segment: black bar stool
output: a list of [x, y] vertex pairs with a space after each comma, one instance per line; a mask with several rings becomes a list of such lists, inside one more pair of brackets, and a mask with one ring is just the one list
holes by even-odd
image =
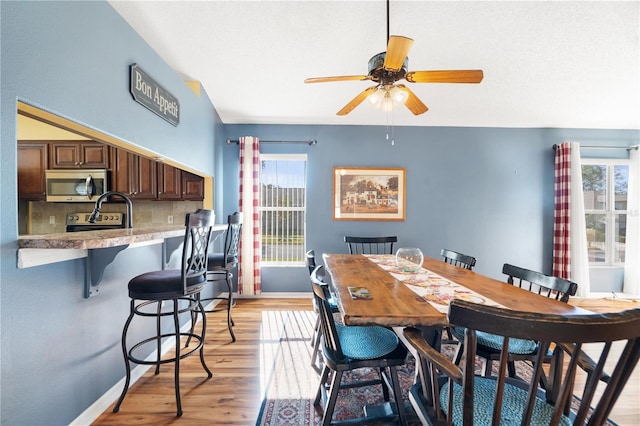
[[201, 299], [202, 302], [214, 300], [221, 300], [226, 302], [220, 307], [215, 307], [206, 313], [222, 311], [226, 309], [227, 313], [227, 322], [229, 331], [233, 342], [237, 341], [232, 328], [235, 325], [231, 316], [231, 309], [234, 305], [233, 294], [233, 275], [232, 271], [238, 266], [239, 256], [239, 245], [241, 234], [243, 219], [243, 213], [235, 212], [228, 216], [223, 252], [218, 252], [210, 253], [208, 257], [208, 269], [207, 282], [214, 282], [225, 281], [228, 289], [228, 297], [223, 296]]
[[[213, 376], [204, 359], [204, 345], [206, 329], [206, 316], [199, 298], [201, 290], [206, 283], [208, 250], [214, 219], [214, 211], [201, 209], [186, 215], [186, 224], [181, 269], [155, 271], [138, 275], [129, 281], [130, 314], [124, 326], [122, 337], [122, 348], [126, 370], [126, 381], [122, 393], [113, 410], [118, 412], [129, 388], [131, 376], [131, 363], [156, 366], [155, 374], [159, 373], [160, 364], [175, 363], [174, 383], [178, 416], [182, 415], [179, 382], [180, 360], [198, 351], [201, 363], [209, 378]], [[140, 341], [127, 349], [127, 332], [135, 315], [154, 318], [156, 322], [156, 334]], [[175, 353], [169, 358], [161, 359], [161, 345], [164, 338], [175, 338]], [[192, 322], [189, 332], [180, 331], [179, 315], [188, 312]], [[161, 329], [161, 319], [168, 316], [173, 317], [173, 331], [163, 333]], [[181, 353], [181, 337], [195, 340], [198, 344]], [[156, 360], [144, 360], [148, 353], [147, 349], [153, 344], [156, 346]], [[202, 320], [201, 334], [196, 333], [195, 325], [198, 314]], [[168, 301], [170, 309], [163, 309], [163, 301]]]

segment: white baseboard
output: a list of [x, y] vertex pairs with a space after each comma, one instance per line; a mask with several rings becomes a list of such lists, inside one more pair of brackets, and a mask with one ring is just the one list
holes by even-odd
[[[119, 397], [123, 389], [126, 379], [124, 377], [105, 393], [79, 416], [70, 423], [71, 426], [75, 425], [82, 426], [91, 424], [115, 402]], [[139, 365], [131, 370], [131, 380], [130, 387], [139, 380], [153, 365]], [[162, 353], [164, 354], [173, 347], [173, 344], [168, 344], [166, 343], [162, 345]], [[151, 356], [146, 359], [151, 361]]]
[[640, 301], [640, 295], [636, 295], [624, 293], [614, 292], [591, 292], [585, 299], [607, 299], [627, 301]]
[[312, 292], [262, 292], [261, 294], [255, 295], [238, 295], [234, 293], [234, 299], [262, 299], [281, 298], [285, 299], [288, 298], [292, 299], [303, 298], [312, 298]]

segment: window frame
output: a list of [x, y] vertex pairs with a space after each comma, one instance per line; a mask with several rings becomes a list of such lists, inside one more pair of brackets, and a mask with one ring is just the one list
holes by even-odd
[[[260, 153], [260, 164], [262, 168], [263, 161], [276, 161], [280, 160], [287, 161], [304, 161], [304, 192], [303, 190], [304, 203], [302, 210], [304, 218], [302, 223], [303, 231], [303, 241], [302, 246], [303, 248], [300, 260], [295, 261], [286, 262], [270, 261], [266, 261], [262, 259], [261, 263], [263, 267], [296, 267], [305, 266], [304, 249], [306, 247], [307, 229], [307, 194], [308, 184], [307, 180], [308, 154], [304, 153]], [[262, 228], [262, 222], [263, 218], [262, 213], [265, 209], [261, 198], [259, 203], [260, 207], [260, 212], [261, 236], [264, 236]], [[299, 209], [291, 210], [277, 206], [273, 211], [279, 210], [292, 211], [300, 211]], [[260, 184], [262, 188], [263, 180], [263, 174], [261, 171], [260, 178]], [[263, 239], [262, 247], [266, 246]], [[262, 189], [260, 193], [262, 197]]]
[[[616, 210], [615, 205], [615, 166], [630, 166], [630, 160], [619, 158], [581, 158], [581, 166], [600, 165], [606, 166], [606, 205], [605, 209], [601, 210], [588, 209], [584, 206], [584, 213], [585, 217], [590, 214], [600, 214], [604, 215], [606, 219], [605, 230], [605, 262], [588, 262], [590, 268], [596, 267], [601, 268], [617, 268], [624, 267], [624, 261], [620, 262], [614, 262], [613, 257], [616, 252], [615, 246], [616, 242], [616, 217], [622, 215], [628, 215], [628, 209], [622, 210]], [[584, 183], [584, 174], [582, 177]], [[580, 189], [584, 191], [584, 187]]]

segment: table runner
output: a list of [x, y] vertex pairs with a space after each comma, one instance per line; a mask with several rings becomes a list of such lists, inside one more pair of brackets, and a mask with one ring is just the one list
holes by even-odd
[[468, 300], [476, 303], [494, 306], [504, 307], [494, 301], [471, 290], [422, 267], [416, 272], [411, 273], [402, 271], [396, 266], [395, 259], [395, 255], [365, 255], [369, 260], [387, 272], [397, 280], [403, 282], [408, 288], [428, 302], [437, 310], [442, 313], [447, 314], [450, 302], [453, 298]]

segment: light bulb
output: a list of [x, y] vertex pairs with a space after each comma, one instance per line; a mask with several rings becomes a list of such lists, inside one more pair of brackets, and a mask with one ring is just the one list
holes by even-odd
[[408, 97], [407, 93], [403, 90], [396, 86], [394, 86], [389, 92], [394, 103], [400, 104], [404, 104]]
[[379, 87], [375, 92], [370, 95], [369, 95], [368, 99], [372, 106], [373, 106], [377, 109], [381, 108], [382, 101], [383, 103], [384, 94], [383, 90]]
[[388, 112], [392, 111], [394, 107], [394, 103], [392, 98], [388, 91], [387, 92], [382, 102], [381, 108], [384, 112]]

